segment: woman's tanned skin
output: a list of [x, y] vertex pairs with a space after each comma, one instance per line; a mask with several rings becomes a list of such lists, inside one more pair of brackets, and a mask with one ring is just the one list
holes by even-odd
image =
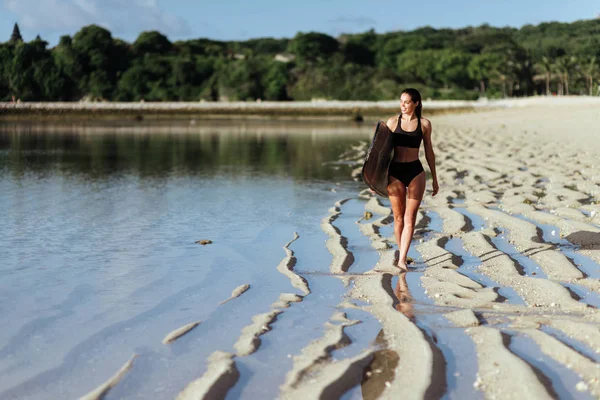
[[[394, 217], [394, 233], [399, 249], [399, 257], [397, 266], [402, 270], [407, 271], [407, 255], [414, 232], [416, 216], [424, 194], [426, 183], [425, 170], [413, 179], [407, 187], [402, 182], [390, 175], [387, 188]], [[402, 114], [402, 120], [397, 116], [390, 117], [386, 125], [394, 133], [399, 123], [403, 131], [412, 132], [418, 128], [418, 118], [415, 112], [419, 102], [414, 102], [408, 93], [402, 93], [400, 101], [400, 106]], [[433, 196], [437, 195], [439, 188], [435, 167], [435, 156], [431, 140], [432, 128], [431, 122], [427, 119], [421, 117], [421, 127], [423, 134], [423, 141], [426, 158], [432, 175]], [[394, 150], [393, 161], [402, 162], [410, 162], [418, 159], [420, 149], [396, 146]]]

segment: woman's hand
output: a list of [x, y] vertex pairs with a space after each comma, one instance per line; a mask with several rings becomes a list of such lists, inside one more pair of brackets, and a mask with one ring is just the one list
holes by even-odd
[[437, 179], [434, 179], [432, 185], [433, 187], [432, 196], [434, 196], [438, 193], [439, 189], [439, 185], [438, 184]]

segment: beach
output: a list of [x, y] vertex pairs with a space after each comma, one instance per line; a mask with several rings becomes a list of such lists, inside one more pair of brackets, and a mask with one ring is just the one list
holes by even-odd
[[[399, 100], [371, 101], [344, 101], [321, 99], [314, 99], [310, 101], [241, 101], [221, 102], [217, 101], [181, 102], [0, 102], [0, 118], [9, 121], [91, 121], [98, 120], [122, 122], [128, 120], [141, 122], [145, 120], [158, 121], [217, 119], [229, 121], [268, 120], [275, 119], [293, 121], [301, 120], [342, 121], [371, 121], [378, 118], [383, 119], [388, 115], [396, 113], [399, 106]], [[532, 97], [496, 99], [481, 98], [477, 100], [441, 100], [423, 99], [424, 106], [429, 116], [460, 113], [484, 110], [538, 106], [543, 107], [600, 105], [600, 98], [589, 96], [536, 96]]]
[[[600, 108], [597, 100], [544, 99], [431, 117], [440, 191], [432, 198], [430, 177], [409, 254], [414, 261], [403, 275], [394, 265], [397, 252], [389, 200], [369, 194], [359, 176], [375, 121], [344, 127], [337, 124], [286, 129], [309, 132], [305, 142], [282, 143], [282, 126], [227, 128], [235, 144], [241, 131], [259, 136], [252, 149], [273, 135], [273, 149], [293, 146], [292, 157], [273, 175], [251, 174], [232, 164], [198, 183], [191, 172], [178, 176], [179, 166], [162, 177], [150, 170], [131, 175], [124, 170], [110, 182], [92, 174], [93, 183], [71, 186], [80, 176], [66, 175], [35, 191], [49, 203], [35, 204], [20, 182], [32, 171], [4, 168], [2, 186], [14, 211], [6, 220], [17, 236], [6, 244], [9, 260], [2, 272], [8, 281], [0, 317], [6, 329], [1, 333], [0, 398], [82, 397], [86, 399], [153, 398], [201, 399], [238, 398], [324, 399], [463, 398], [600, 398]], [[52, 213], [42, 240], [28, 243], [40, 221], [50, 204], [64, 208], [76, 203], [74, 189], [87, 200], [77, 207], [97, 217], [82, 218], [85, 228], [68, 230], [81, 222], [73, 210]], [[292, 184], [288, 182], [292, 165], [320, 139], [322, 148], [333, 148], [351, 130], [339, 152], [324, 152], [303, 166]], [[66, 240], [89, 234], [92, 246], [110, 245], [110, 251], [95, 259], [87, 248], [66, 246]], [[60, 257], [68, 251], [74, 264], [47, 272], [42, 267], [44, 258]], [[187, 125], [161, 134], [206, 136], [215, 129]], [[96, 208], [91, 198], [115, 197], [107, 210]], [[76, 260], [89, 262], [94, 279], [75, 268]], [[118, 205], [118, 197], [131, 191], [139, 193], [137, 200]], [[33, 257], [40, 268], [18, 268]], [[86, 127], [86, 140], [93, 140], [98, 128]], [[143, 234], [126, 230], [120, 222], [136, 225]], [[107, 257], [114, 269], [95, 268]], [[115, 226], [96, 225], [99, 216]], [[4, 126], [1, 131], [10, 136], [14, 127]], [[276, 156], [275, 149], [257, 163]], [[44, 185], [44, 177], [36, 176], [36, 185]], [[16, 293], [21, 286], [33, 296]], [[169, 147], [174, 154], [184, 142]]]

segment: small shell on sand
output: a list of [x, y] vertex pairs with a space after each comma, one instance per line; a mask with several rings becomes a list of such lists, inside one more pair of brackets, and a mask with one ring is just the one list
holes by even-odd
[[102, 384], [92, 391], [85, 395], [79, 398], [82, 400], [99, 400], [103, 398], [108, 392], [112, 388], [118, 384], [119, 382], [133, 365], [133, 361], [137, 355], [134, 354], [115, 374]]
[[238, 297], [245, 292], [250, 288], [250, 284], [244, 284], [235, 288], [232, 292], [231, 297], [219, 303], [219, 305], [225, 304], [226, 303], [233, 299]]
[[585, 382], [581, 381], [576, 384], [576, 390], [582, 392], [583, 392], [588, 390], [588, 386]]
[[164, 344], [168, 344], [189, 332], [190, 331], [200, 324], [201, 321], [197, 321], [183, 326], [171, 332], [163, 339], [162, 343]]

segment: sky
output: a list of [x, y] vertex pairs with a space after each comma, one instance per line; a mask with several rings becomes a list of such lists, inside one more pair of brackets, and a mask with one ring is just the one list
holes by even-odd
[[25, 41], [32, 40], [37, 34], [54, 46], [62, 35], [72, 35], [85, 25], [97, 24], [110, 30], [114, 36], [133, 43], [141, 31], [157, 30], [168, 36], [171, 41], [201, 37], [219, 40], [243, 40], [262, 37], [291, 38], [298, 32], [316, 31], [335, 36], [345, 33], [359, 33], [373, 28], [378, 33], [413, 29], [424, 26], [439, 28], [454, 28], [482, 25], [520, 27], [524, 25], [550, 21], [572, 22], [576, 20], [597, 18], [600, 13], [600, 0], [424, 0], [418, 1], [366, 0], [307, 0], [291, 2], [284, 0], [77, 0], [0, 0], [0, 42], [9, 40], [15, 21], [19, 24]]

